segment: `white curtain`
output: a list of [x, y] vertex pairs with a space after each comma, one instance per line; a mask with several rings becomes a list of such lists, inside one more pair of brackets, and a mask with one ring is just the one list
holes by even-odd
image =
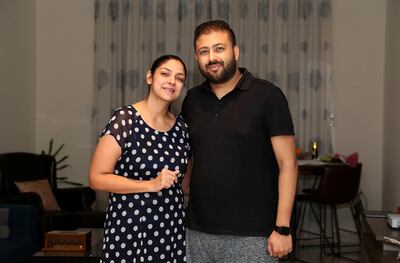
[[[185, 88], [189, 89], [203, 81], [194, 59], [193, 40], [193, 31], [198, 24], [210, 19], [223, 19], [229, 22], [235, 32], [240, 50], [239, 65], [247, 68], [254, 76], [270, 80], [282, 89], [288, 99], [295, 127], [297, 146], [309, 151], [310, 141], [319, 141], [321, 154], [333, 152], [332, 135], [334, 123], [331, 92], [331, 0], [256, 0], [252, 1], [242, 0], [95, 0], [95, 42], [95, 60], [96, 86], [94, 90], [93, 117], [92, 115], [94, 142], [110, 115], [111, 111], [116, 107], [132, 103], [146, 97], [147, 87], [144, 81], [145, 75], [153, 60], [163, 54], [171, 53], [180, 56], [186, 63], [188, 70], [188, 80]], [[178, 114], [184, 93], [173, 108]]]

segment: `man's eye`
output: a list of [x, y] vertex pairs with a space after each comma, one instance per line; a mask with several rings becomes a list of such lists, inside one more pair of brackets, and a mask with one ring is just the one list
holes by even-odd
[[217, 52], [221, 52], [225, 49], [222, 47], [217, 47], [216, 50]]
[[199, 53], [201, 55], [205, 55], [209, 52], [206, 50], [200, 50]]

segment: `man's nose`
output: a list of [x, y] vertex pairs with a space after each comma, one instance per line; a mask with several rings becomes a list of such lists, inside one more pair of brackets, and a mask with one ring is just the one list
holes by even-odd
[[211, 51], [209, 53], [209, 61], [211, 62], [215, 62], [217, 57], [215, 52]]

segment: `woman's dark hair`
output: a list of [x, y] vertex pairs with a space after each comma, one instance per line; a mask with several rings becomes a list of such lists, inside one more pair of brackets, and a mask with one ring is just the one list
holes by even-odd
[[230, 26], [226, 21], [222, 20], [211, 20], [203, 23], [197, 26], [194, 33], [194, 40], [193, 45], [194, 43], [194, 47], [196, 50], [196, 42], [199, 37], [204, 34], [208, 34], [215, 31], [224, 31], [228, 33], [230, 41], [231, 41], [233, 47], [236, 46], [236, 38], [234, 33]]
[[152, 75], [154, 75], [155, 71], [164, 63], [172, 59], [172, 60], [176, 60], [180, 62], [183, 66], [184, 68], [185, 78], [187, 74], [186, 66], [182, 59], [179, 57], [175, 55], [170, 55], [170, 54], [168, 55], [164, 55], [156, 59], [153, 63], [150, 70]]

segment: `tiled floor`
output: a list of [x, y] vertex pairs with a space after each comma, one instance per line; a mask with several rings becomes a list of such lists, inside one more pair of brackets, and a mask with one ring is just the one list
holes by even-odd
[[[360, 246], [352, 246], [341, 249], [345, 253], [341, 253], [343, 257], [339, 257], [325, 254], [323, 263], [343, 263], [356, 262], [360, 262]], [[298, 246], [296, 256], [297, 260], [287, 260], [282, 262], [294, 262], [298, 263], [301, 262], [316, 263], [320, 262], [320, 251], [319, 246], [315, 245], [310, 247]], [[342, 239], [343, 244], [358, 243], [357, 238], [356, 240], [353, 234], [342, 233]], [[316, 245], [315, 241], [302, 241], [301, 244], [309, 244], [312, 242]], [[329, 251], [327, 248], [326, 252], [328, 253]]]
[[[303, 249], [296, 255], [296, 259], [295, 260], [291, 260], [283, 261], [284, 262], [294, 262], [298, 263], [303, 262], [315, 263], [320, 262], [320, 259], [319, 248], [306, 248], [308, 249]], [[360, 262], [360, 253], [352, 253], [350, 254], [344, 254], [345, 258], [335, 256], [325, 255], [323, 260], [325, 260], [322, 262], [329, 263], [343, 263], [356, 262]], [[345, 259], [348, 258], [350, 259]]]
[[[360, 257], [360, 249], [358, 236], [355, 231], [356, 228], [349, 209], [346, 207], [344, 208], [338, 208], [339, 224], [341, 229], [340, 233], [341, 243], [344, 245], [357, 245], [355, 246], [346, 246], [341, 249], [341, 255], [344, 257], [332, 256], [333, 253], [327, 249], [322, 262], [329, 263], [361, 262]], [[321, 262], [320, 255], [319, 238], [312, 240], [303, 240], [298, 243], [296, 253], [296, 260], [289, 261], [289, 259], [283, 262], [294, 262], [298, 263], [301, 262], [316, 263]], [[301, 237], [304, 238], [316, 238], [315, 234], [310, 233], [319, 233], [318, 223], [312, 215], [309, 208], [305, 214]], [[330, 211], [327, 211], [326, 218], [326, 234], [328, 237], [332, 237], [332, 228]], [[335, 239], [338, 237], [335, 233]], [[332, 254], [328, 255], [328, 253]]]

